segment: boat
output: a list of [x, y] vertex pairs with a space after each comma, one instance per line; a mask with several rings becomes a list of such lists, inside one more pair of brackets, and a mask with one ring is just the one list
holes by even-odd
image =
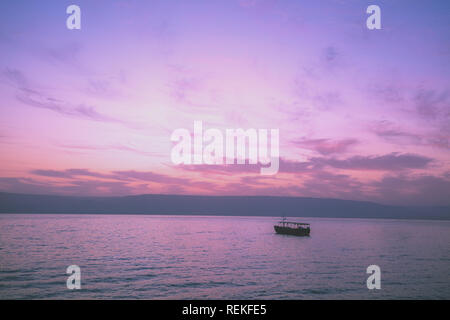
[[283, 220], [278, 222], [278, 225], [275, 225], [274, 228], [276, 233], [281, 234], [299, 236], [309, 236], [310, 234], [310, 224], [306, 223], [294, 222], [286, 221], [285, 218]]

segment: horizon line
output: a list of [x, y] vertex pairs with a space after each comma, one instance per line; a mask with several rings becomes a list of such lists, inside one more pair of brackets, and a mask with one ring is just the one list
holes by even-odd
[[349, 202], [362, 203], [388, 207], [405, 208], [450, 208], [450, 205], [408, 205], [388, 204], [366, 200], [356, 200], [337, 198], [316, 197], [298, 196], [292, 196], [288, 195], [284, 196], [276, 195], [207, 195], [185, 194], [174, 194], [152, 193], [121, 195], [75, 195], [53, 194], [29, 193], [12, 192], [4, 191], [0, 191], [0, 194], [2, 194], [32, 196], [49, 196], [56, 197], [79, 198], [124, 198], [129, 197], [152, 196], [182, 197], [192, 197], [215, 198], [278, 198], [301, 199], [324, 200], [345, 201]]

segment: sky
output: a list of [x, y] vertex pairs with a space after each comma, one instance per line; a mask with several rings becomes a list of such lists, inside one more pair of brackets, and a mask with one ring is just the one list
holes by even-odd
[[[104, 196], [140, 194], [259, 195], [320, 197], [370, 201], [398, 205], [450, 205], [450, 169], [449, 148], [450, 126], [450, 2], [446, 1], [278, 0], [156, 1], [132, 0], [18, 1], [0, 2], [0, 191], [25, 193]], [[262, 176], [258, 165], [175, 165], [171, 160], [171, 133], [178, 128], [193, 130], [194, 121], [202, 121], [205, 128], [279, 129], [280, 167], [276, 175]], [[81, 30], [68, 30], [66, 9], [71, 3], [81, 7]], [[368, 30], [366, 9], [371, 3], [381, 7], [381, 30]]]

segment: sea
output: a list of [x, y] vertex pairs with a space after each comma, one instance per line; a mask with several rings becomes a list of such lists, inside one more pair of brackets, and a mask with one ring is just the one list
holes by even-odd
[[[293, 221], [311, 223], [311, 237], [299, 237], [275, 234], [273, 227], [279, 217], [151, 215], [30, 214], [0, 214], [0, 299], [315, 299], [450, 299], [450, 221], [373, 219], [289, 218]], [[69, 289], [67, 268], [74, 265], [79, 267], [80, 289]], [[372, 274], [366, 271], [371, 264], [379, 267], [379, 289], [368, 289], [367, 280]]]

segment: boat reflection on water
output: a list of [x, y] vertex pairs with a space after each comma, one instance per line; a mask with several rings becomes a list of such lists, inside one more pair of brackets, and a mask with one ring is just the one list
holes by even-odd
[[293, 222], [287, 221], [284, 217], [283, 220], [278, 222], [278, 225], [275, 225], [274, 228], [276, 233], [281, 234], [299, 236], [309, 236], [310, 234], [310, 224], [306, 223]]

